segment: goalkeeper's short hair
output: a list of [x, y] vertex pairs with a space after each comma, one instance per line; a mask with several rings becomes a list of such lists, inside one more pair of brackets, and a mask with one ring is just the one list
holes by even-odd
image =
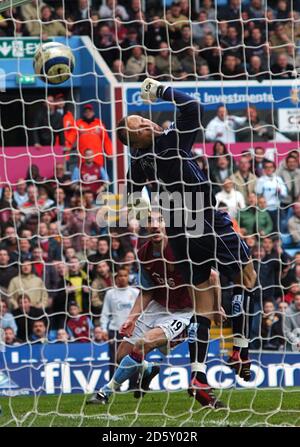
[[127, 126], [126, 117], [124, 117], [118, 122], [117, 127], [117, 136], [118, 138], [124, 145], [129, 146], [130, 141], [129, 136], [129, 134]]

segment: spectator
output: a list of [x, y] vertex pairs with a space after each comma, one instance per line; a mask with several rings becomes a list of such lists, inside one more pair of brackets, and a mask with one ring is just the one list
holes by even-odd
[[203, 46], [203, 40], [205, 36], [205, 35], [210, 34], [214, 37], [216, 36], [216, 27], [214, 22], [209, 19], [207, 11], [203, 9], [199, 11], [199, 15], [197, 21], [193, 22], [192, 25], [192, 30], [193, 42], [201, 46]]
[[268, 74], [268, 70], [266, 70], [263, 66], [263, 62], [261, 58], [258, 56], [254, 55], [250, 57], [250, 59], [249, 64], [247, 72], [249, 76], [249, 80], [256, 80], [260, 82], [267, 78]]
[[275, 56], [282, 52], [286, 50], [287, 46], [292, 43], [292, 35], [290, 34], [290, 30], [286, 28], [282, 22], [278, 22], [275, 26], [274, 31], [271, 35], [269, 39], [269, 43], [272, 56], [274, 54]]
[[268, 55], [267, 50], [267, 45], [265, 37], [264, 37], [261, 29], [257, 26], [252, 29], [250, 33], [250, 37], [246, 40], [246, 54], [247, 62], [249, 62], [250, 61], [252, 57], [256, 56], [261, 60], [263, 61]]
[[31, 33], [38, 20], [40, 19], [40, 9], [46, 4], [41, 0], [31, 0], [31, 1], [26, 3], [26, 4], [21, 6], [20, 9], [21, 15], [24, 20], [27, 30], [27, 31], [31, 36]]
[[262, 0], [251, 0], [249, 7], [246, 9], [248, 9], [249, 17], [256, 19], [263, 18], [265, 17], [265, 8], [264, 4]]
[[88, 278], [86, 273], [81, 267], [78, 257], [73, 257], [70, 261], [68, 268], [68, 273], [65, 278], [70, 285], [66, 288], [68, 292], [74, 293], [74, 301], [77, 305], [80, 312], [86, 313], [90, 311], [89, 297]]
[[222, 39], [221, 46], [223, 49], [223, 57], [226, 58], [228, 54], [232, 56], [235, 56], [238, 64], [240, 64], [243, 58], [242, 40], [234, 24], [229, 24], [227, 31], [226, 36]]
[[254, 151], [254, 155], [253, 166], [252, 168], [256, 177], [260, 177], [263, 175], [264, 171], [264, 163], [265, 151], [263, 147], [255, 147]]
[[129, 275], [127, 270], [121, 267], [118, 271], [116, 278], [116, 287], [113, 288], [107, 291], [105, 297], [101, 317], [101, 321], [102, 337], [103, 341], [109, 340], [110, 372], [110, 376], [112, 377], [116, 363], [116, 354], [118, 345], [121, 339], [119, 333], [119, 329], [125, 321], [131, 310], [139, 293], [138, 289], [129, 286]]
[[156, 78], [158, 77], [158, 72], [155, 61], [155, 57], [153, 56], [148, 56], [147, 59], [147, 66], [146, 70], [147, 74], [147, 77]]
[[210, 73], [208, 64], [204, 63], [203, 64], [199, 64], [201, 65], [197, 68], [198, 79], [203, 81], [206, 80], [213, 80], [214, 78]]
[[207, 14], [208, 19], [211, 20], [216, 20], [216, 11], [214, 8], [214, 4], [213, 0], [203, 0], [202, 3], [202, 10], [204, 10]]
[[126, 76], [128, 76], [128, 81], [132, 82], [136, 82], [141, 81], [145, 78], [146, 68], [146, 57], [141, 47], [138, 46], [133, 48], [132, 52], [132, 56], [127, 60], [125, 71]]
[[274, 332], [275, 326], [279, 321], [279, 317], [275, 311], [275, 307], [273, 301], [265, 301], [263, 308], [262, 320], [261, 329], [262, 345], [262, 349], [269, 350], [278, 350], [282, 343], [282, 338], [277, 338], [279, 334]]
[[156, 50], [160, 49], [160, 44], [167, 41], [166, 22], [158, 16], [154, 16], [151, 21], [151, 24], [149, 25], [147, 33], [145, 35], [145, 43], [144, 43], [148, 53], [154, 56], [156, 55]]
[[48, 5], [43, 5], [40, 10], [40, 20], [37, 20], [32, 23], [32, 26], [29, 27], [28, 32], [30, 36], [42, 36], [45, 41], [48, 37], [59, 36], [68, 37], [68, 32], [65, 27], [62, 21], [58, 21], [53, 15], [51, 9]]
[[113, 286], [113, 280], [109, 264], [105, 261], [101, 261], [96, 267], [96, 274], [94, 279], [91, 285], [91, 309], [94, 319], [98, 321], [101, 314], [103, 305], [104, 299], [105, 294], [109, 288]]
[[271, 70], [272, 76], [275, 79], [291, 79], [295, 77], [294, 73], [294, 69], [293, 65], [289, 64], [287, 55], [284, 53], [279, 53], [277, 56], [276, 63], [271, 66]]
[[91, 332], [93, 329], [93, 325], [90, 319], [87, 315], [80, 315], [80, 309], [77, 302], [70, 302], [68, 309], [70, 316], [67, 323], [67, 331], [72, 341], [81, 342], [89, 342], [91, 338]]
[[39, 320], [35, 320], [33, 323], [32, 330], [32, 334], [30, 340], [31, 342], [38, 343], [46, 344], [50, 341], [54, 341], [56, 337], [53, 333], [49, 332], [48, 332], [46, 324], [43, 318]]
[[[209, 68], [206, 72], [200, 69], [204, 64], [208, 69], [208, 67], [205, 63], [204, 59], [202, 59], [199, 55], [199, 53], [196, 48], [190, 47], [192, 48], [188, 48], [185, 52], [185, 55], [181, 60], [182, 67], [184, 72], [188, 74], [192, 74], [195, 76], [201, 73], [205, 76], [205, 72], [207, 76], [208, 74], [209, 76]], [[192, 79], [195, 77], [191, 77]]]
[[14, 330], [10, 327], [6, 327], [4, 330], [4, 342], [6, 346], [16, 346], [20, 345], [21, 341], [16, 337]]
[[120, 58], [118, 47], [114, 37], [114, 33], [113, 32], [108, 25], [104, 24], [99, 28], [98, 33], [95, 37], [95, 45], [98, 50], [105, 61], [110, 67], [112, 67], [113, 61]]
[[0, 331], [5, 329], [7, 328], [11, 328], [14, 332], [15, 334], [17, 331], [17, 326], [14, 319], [13, 315], [9, 312], [8, 311], [8, 307], [6, 302], [3, 298], [0, 301]]
[[68, 343], [70, 340], [70, 338], [68, 332], [64, 329], [61, 329], [57, 330], [57, 335], [56, 342], [64, 343]]
[[185, 24], [188, 24], [188, 17], [181, 13], [181, 8], [180, 4], [173, 2], [170, 9], [167, 11], [166, 18], [168, 22], [169, 34], [170, 38], [172, 39], [176, 39], [180, 38], [180, 32], [182, 28]]
[[16, 265], [17, 264], [11, 264], [9, 259], [9, 255], [7, 250], [1, 247], [0, 252], [0, 291], [2, 296], [6, 294], [11, 279], [18, 275], [18, 269]]
[[132, 53], [133, 48], [137, 46], [142, 45], [142, 41], [141, 43], [136, 27], [132, 27], [128, 29], [128, 32], [126, 37], [123, 41], [121, 45], [122, 51], [122, 57], [118, 57], [124, 62], [124, 65], [130, 57]]
[[108, 156], [112, 156], [112, 143], [109, 137], [105, 127], [101, 120], [98, 118], [96, 118], [94, 108], [91, 104], [86, 104], [84, 107], [83, 118], [78, 119], [76, 123], [78, 130], [78, 139], [79, 151], [82, 157], [87, 149], [91, 149], [95, 155], [94, 162], [98, 164], [100, 167], [104, 167], [104, 151]]
[[266, 254], [265, 248], [262, 246], [255, 246], [252, 250], [252, 254], [254, 266], [255, 270], [257, 274], [257, 283], [256, 294], [259, 293], [259, 299], [264, 301], [269, 300], [275, 303], [275, 284], [278, 284], [278, 270], [281, 270], [277, 259], [273, 258]]
[[216, 194], [215, 198], [217, 203], [216, 206], [218, 209], [220, 202], [224, 203], [228, 209], [228, 212], [231, 217], [234, 218], [236, 217], [239, 209], [245, 208], [245, 203], [243, 195], [238, 191], [234, 190], [232, 179], [228, 178], [224, 181], [222, 190]]
[[1, 249], [7, 250], [9, 256], [10, 262], [20, 261], [19, 260], [18, 240], [17, 237], [16, 232], [14, 226], [7, 226], [4, 232], [4, 237], [0, 245]]
[[155, 61], [157, 68], [159, 76], [159, 81], [166, 81], [171, 80], [177, 78], [182, 78], [184, 75], [182, 66], [179, 60], [176, 55], [170, 52], [169, 45], [165, 42], [160, 43], [160, 49], [159, 54], [155, 57]]
[[300, 293], [298, 293], [295, 298], [294, 303], [292, 303], [286, 311], [284, 321], [284, 334], [287, 341], [287, 350], [290, 350], [298, 352], [300, 351], [300, 339], [299, 335], [300, 321]]
[[138, 286], [140, 283], [138, 268], [135, 255], [133, 251], [128, 251], [125, 256], [123, 261], [123, 266], [127, 269], [129, 276], [129, 285], [132, 286]]
[[241, 117], [229, 115], [227, 110], [225, 106], [219, 106], [217, 110], [217, 116], [210, 121], [207, 125], [206, 130], [206, 139], [209, 141], [214, 141], [218, 140], [225, 144], [232, 143], [236, 143], [236, 134], [235, 129], [239, 126], [245, 123], [246, 119], [245, 117]]
[[115, 77], [118, 82], [122, 82], [126, 79], [124, 79], [125, 73], [125, 66], [123, 61], [119, 59], [116, 59], [113, 63], [112, 67], [112, 71], [115, 76]]
[[293, 215], [288, 221], [288, 230], [292, 238], [295, 245], [300, 247], [300, 202], [298, 202], [294, 204], [293, 209]]
[[229, 4], [225, 6], [218, 11], [218, 19], [229, 21], [233, 21], [231, 22], [236, 25], [237, 27], [240, 22], [241, 14], [241, 0], [229, 0]]
[[178, 39], [174, 40], [173, 44], [171, 46], [172, 50], [176, 53], [176, 55], [180, 62], [185, 56], [186, 56], [189, 49], [193, 48], [193, 46], [191, 28], [190, 24], [187, 24], [183, 25], [180, 32], [181, 32], [181, 37]]
[[42, 249], [43, 253], [43, 259], [46, 261], [60, 260], [61, 258], [61, 247], [60, 245], [55, 238], [56, 237], [50, 236], [49, 238], [49, 231], [48, 227], [45, 223], [41, 222], [39, 226], [39, 234], [37, 237], [37, 242], [38, 246]]
[[12, 191], [10, 186], [9, 185], [5, 185], [2, 189], [1, 193], [0, 202], [0, 221], [2, 225], [6, 224], [11, 220], [12, 216], [12, 211], [17, 208], [17, 204], [14, 200]]
[[89, 266], [89, 270], [92, 275], [92, 278], [95, 274], [96, 272], [96, 264], [102, 261], [109, 261], [110, 259], [110, 248], [109, 243], [106, 237], [102, 237], [98, 239], [97, 246], [97, 251], [96, 253], [89, 256], [88, 257]]
[[13, 194], [14, 200], [18, 208], [22, 207], [24, 203], [28, 201], [27, 187], [26, 183], [24, 179], [20, 178], [18, 181], [16, 188], [16, 189]]
[[216, 165], [215, 165], [211, 168], [210, 177], [213, 186], [213, 190], [215, 193], [220, 191], [223, 184], [226, 179], [231, 176], [232, 172], [232, 170], [230, 164], [230, 158], [227, 157], [229, 156], [218, 156]]
[[36, 319], [40, 319], [44, 315], [45, 315], [44, 311], [40, 308], [35, 307], [31, 305], [31, 300], [28, 295], [24, 294], [18, 296], [17, 301], [18, 307], [12, 311], [14, 317], [17, 325], [17, 330], [16, 332], [17, 338], [24, 342], [28, 343], [31, 338], [32, 334], [33, 323]]
[[35, 115], [32, 126], [33, 132], [33, 144], [39, 148], [43, 146], [52, 146], [58, 143], [63, 146], [64, 144], [64, 135], [62, 131], [63, 127], [63, 118], [60, 113], [56, 111], [55, 101], [53, 95], [48, 95], [47, 100], [42, 102], [40, 109]]
[[222, 61], [221, 54], [221, 50], [216, 40], [212, 34], [208, 34], [204, 36], [200, 51], [200, 55], [206, 62], [208, 64], [210, 73], [215, 76], [219, 78], [220, 76], [220, 68]]
[[32, 265], [30, 261], [26, 260], [21, 266], [21, 274], [17, 276], [12, 278], [10, 282], [8, 287], [9, 303], [9, 308], [16, 309], [18, 305], [17, 301], [20, 294], [24, 293], [24, 290], [31, 300], [32, 305], [45, 311], [48, 305], [48, 294], [43, 281], [36, 275], [32, 273]]
[[96, 198], [98, 194], [106, 189], [109, 179], [106, 170], [95, 161], [96, 157], [94, 151], [91, 149], [85, 149], [83, 159], [79, 167], [75, 168], [72, 175], [72, 180], [81, 191], [85, 192], [89, 191], [93, 193], [93, 197]]
[[273, 227], [272, 219], [266, 209], [266, 201], [262, 196], [258, 200], [258, 207], [257, 204], [257, 195], [253, 192], [249, 194], [247, 202], [249, 206], [239, 212], [239, 216], [238, 223], [244, 234], [249, 235], [256, 235], [265, 236], [271, 234]]
[[267, 208], [272, 219], [273, 223], [273, 229], [276, 233], [278, 230], [278, 225], [280, 201], [287, 196], [287, 189], [281, 177], [277, 176], [275, 172], [276, 171], [276, 167], [274, 162], [266, 160], [264, 163], [264, 175], [258, 179], [256, 188], [256, 192], [259, 196], [263, 196], [266, 200], [267, 204]]
[[103, 335], [102, 337], [103, 332], [101, 328], [102, 327], [97, 326], [94, 328], [93, 335], [93, 339], [92, 339], [94, 343], [102, 343], [103, 341]]
[[300, 284], [296, 282], [294, 283], [293, 283], [288, 287], [288, 291], [287, 292], [284, 296], [282, 301], [288, 304], [289, 305], [295, 301], [296, 297], [296, 295], [300, 293]]
[[118, 15], [123, 21], [127, 21], [129, 20], [129, 16], [124, 6], [118, 4], [118, 0], [107, 0], [106, 3], [101, 6], [100, 5], [99, 14], [101, 18], [101, 19], [114, 18]]
[[230, 54], [228, 53], [225, 57], [223, 61], [223, 63], [221, 69], [222, 80], [227, 80], [225, 79], [232, 80], [240, 80], [245, 79], [245, 71], [243, 67], [241, 65], [238, 58], [234, 54]]
[[238, 169], [235, 173], [233, 173], [230, 177], [234, 184], [234, 188], [242, 194], [244, 198], [245, 203], [247, 203], [248, 195], [255, 192], [256, 186], [256, 176], [251, 173], [251, 164], [247, 156], [241, 156], [239, 160]]
[[283, 180], [286, 186], [287, 190], [287, 194], [282, 201], [282, 204], [285, 206], [292, 205], [297, 199], [300, 195], [300, 170], [298, 166], [298, 160], [294, 155], [290, 153], [286, 158], [285, 166], [283, 164], [281, 168], [282, 169], [278, 170], [278, 174]]

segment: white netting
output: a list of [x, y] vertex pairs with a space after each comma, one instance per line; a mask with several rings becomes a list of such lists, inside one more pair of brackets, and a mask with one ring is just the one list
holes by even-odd
[[[300, 300], [300, 199], [299, 120], [300, 2], [281, 0], [202, 0], [163, 1], [36, 0], [23, 3], [0, 1], [0, 106], [1, 153], [0, 158], [0, 393], [3, 412], [0, 425], [157, 425], [161, 426], [226, 425], [299, 425], [299, 392]], [[189, 292], [181, 283], [194, 255], [181, 258], [172, 245], [159, 262], [151, 251], [138, 256], [137, 251], [148, 239], [147, 218], [147, 196], [163, 187], [170, 193], [166, 172], [177, 193], [188, 186], [181, 170], [172, 171], [174, 159], [192, 158], [209, 179], [197, 178], [208, 186], [201, 208], [210, 206], [216, 198], [216, 209], [229, 212], [235, 230], [249, 247], [258, 277], [251, 295], [253, 320], [250, 335], [251, 382], [236, 377], [227, 363], [232, 350], [232, 303], [235, 293], [232, 279], [222, 275], [212, 274], [209, 287], [215, 300], [220, 296], [227, 318], [219, 328], [212, 322], [210, 347], [206, 360], [208, 381], [226, 408], [217, 411], [203, 407], [186, 393], [190, 382], [190, 357], [186, 341], [177, 346], [169, 356], [155, 350], [146, 359], [162, 367], [151, 383], [151, 395], [135, 401], [127, 380], [101, 411], [85, 406], [87, 396], [107, 383], [119, 361], [131, 352], [130, 344], [122, 345], [118, 329], [125, 321], [142, 287], [159, 303], [149, 317], [149, 308], [138, 325], [137, 340], [154, 327], [171, 338], [175, 334], [186, 340], [185, 328], [193, 312], [174, 311], [172, 301], [177, 292], [184, 303], [189, 302]], [[182, 118], [181, 136], [197, 130], [191, 153], [170, 155], [169, 162], [161, 152], [157, 159], [130, 152], [117, 140], [116, 131], [121, 116], [136, 114], [144, 119], [132, 126], [150, 126], [145, 117], [164, 127], [166, 136], [173, 133], [172, 123], [180, 118], [172, 97], [150, 105], [142, 102], [140, 96], [141, 83], [148, 76], [187, 95], [202, 104], [193, 130], [188, 125], [190, 111]], [[32, 59], [37, 46], [53, 39], [71, 47], [76, 59], [75, 71], [68, 83], [55, 86], [43, 84], [33, 72]], [[125, 210], [121, 213], [127, 186], [130, 192], [146, 185], [137, 207], [129, 203], [129, 223]], [[202, 256], [196, 271], [202, 272], [206, 269]], [[164, 195], [163, 211], [172, 205]], [[145, 287], [147, 273], [155, 283]], [[214, 260], [223, 262], [215, 247]], [[128, 185], [124, 184], [128, 166], [130, 172]], [[120, 135], [124, 142], [128, 136], [127, 130]], [[136, 388], [137, 373], [130, 387]], [[182, 181], [175, 181], [179, 171]], [[140, 363], [139, 351], [134, 361]], [[8, 2], [11, 8], [1, 11]], [[155, 193], [154, 205], [159, 204]]]

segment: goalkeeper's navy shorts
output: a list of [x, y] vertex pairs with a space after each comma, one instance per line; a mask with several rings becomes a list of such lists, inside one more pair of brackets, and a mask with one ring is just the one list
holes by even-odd
[[234, 280], [244, 267], [250, 260], [250, 252], [248, 246], [234, 230], [230, 223], [224, 227], [216, 227], [213, 234], [208, 232], [202, 236], [196, 237], [190, 237], [184, 233], [184, 228], [181, 232], [177, 229], [171, 228], [167, 229], [169, 241], [177, 261], [180, 261], [180, 269], [186, 283], [196, 285], [208, 280], [212, 267], [217, 268], [218, 271], [230, 280]]

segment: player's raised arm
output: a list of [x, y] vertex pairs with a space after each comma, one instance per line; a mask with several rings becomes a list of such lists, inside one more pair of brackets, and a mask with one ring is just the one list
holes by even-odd
[[199, 101], [194, 99], [189, 95], [177, 90], [170, 86], [166, 86], [157, 81], [150, 78], [148, 78], [143, 81], [141, 88], [141, 96], [143, 100], [153, 102], [160, 98], [161, 99], [175, 103], [181, 114], [176, 118], [176, 126], [179, 130], [186, 131], [190, 130], [197, 131], [201, 126], [201, 105]]

